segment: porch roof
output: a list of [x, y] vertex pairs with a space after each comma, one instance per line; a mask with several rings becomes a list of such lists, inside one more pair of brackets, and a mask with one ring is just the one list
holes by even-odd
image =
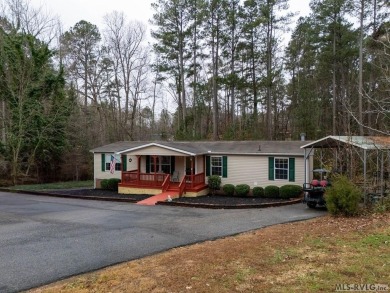
[[158, 141], [154, 142], [142, 141], [122, 141], [95, 148], [90, 151], [94, 153], [115, 153], [119, 154], [137, 151], [151, 146], [155, 146], [175, 151], [182, 154], [185, 156], [192, 156], [208, 154], [213, 155], [286, 155], [303, 156], [303, 152], [300, 148], [308, 141]]
[[300, 148], [336, 148], [342, 145], [348, 144], [362, 149], [369, 150], [390, 150], [390, 136], [328, 136], [326, 137], [304, 145]]

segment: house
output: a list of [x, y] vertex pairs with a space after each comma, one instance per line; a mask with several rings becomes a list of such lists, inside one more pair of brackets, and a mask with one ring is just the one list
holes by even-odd
[[222, 186], [227, 183], [235, 185], [240, 184], [247, 184], [251, 187], [273, 185], [280, 186], [288, 184], [302, 185], [305, 180], [304, 150], [300, 148], [307, 142], [301, 141], [195, 141], [191, 142], [171, 141], [148, 142], [132, 141], [113, 143], [90, 150], [94, 155], [94, 176], [95, 188], [100, 188], [101, 179], [116, 178], [121, 179], [118, 192], [124, 194], [157, 194], [167, 190], [176, 190], [180, 195], [191, 196], [196, 196], [208, 194], [207, 177], [211, 175], [221, 176]]

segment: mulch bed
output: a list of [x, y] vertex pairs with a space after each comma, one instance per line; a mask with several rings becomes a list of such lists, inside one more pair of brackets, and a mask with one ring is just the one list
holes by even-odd
[[123, 199], [127, 199], [136, 201], [140, 201], [147, 198], [151, 196], [152, 195], [140, 194], [120, 194], [116, 191], [97, 189], [69, 189], [65, 190], [57, 190], [47, 191], [47, 193], [67, 196], [87, 197], [85, 198], [92, 197], [102, 198]]
[[[288, 199], [263, 198], [257, 197], [246, 197], [226, 196], [218, 194], [214, 195], [210, 195], [195, 197], [186, 197], [176, 198], [169, 202], [158, 202], [158, 204], [165, 205], [183, 206], [190, 207], [217, 208], [250, 208], [267, 207], [288, 204], [298, 202], [302, 199], [296, 199], [292, 202]], [[114, 200], [130, 202], [138, 202], [153, 195], [119, 194], [115, 191], [96, 189], [68, 189], [66, 190], [57, 190], [45, 191], [44, 193], [63, 197], [67, 197], [91, 199]]]
[[258, 208], [262, 208], [285, 205], [291, 204], [298, 203], [303, 200], [299, 198], [295, 199], [280, 199], [270, 198], [248, 197], [222, 196], [224, 195], [206, 195], [208, 196], [190, 197], [185, 197], [173, 199], [171, 202], [159, 202], [156, 204], [163, 205], [169, 205], [187, 207], [193, 207], [215, 209], [237, 209]]
[[284, 201], [288, 201], [290, 200], [271, 198], [249, 197], [222, 196], [224, 195], [205, 195], [207, 196], [191, 197], [185, 197], [177, 198], [172, 200], [173, 202], [194, 203], [202, 203], [222, 205], [235, 205], [250, 204], [254, 205], [267, 203], [271, 203]]

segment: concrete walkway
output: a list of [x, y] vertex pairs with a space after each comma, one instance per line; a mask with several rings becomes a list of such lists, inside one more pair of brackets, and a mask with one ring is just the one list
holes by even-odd
[[103, 201], [89, 201], [85, 200], [0, 192], [0, 292], [18, 292], [49, 283], [71, 276], [95, 270], [118, 263], [136, 259], [172, 248], [227, 236], [276, 224], [303, 220], [324, 215], [327, 211], [313, 210], [302, 204], [262, 209], [228, 210], [217, 210], [163, 206], [145, 206], [126, 203]]
[[137, 202], [138, 205], [155, 205], [157, 202], [169, 200], [169, 198], [173, 199], [179, 197], [179, 193], [178, 192], [168, 191], [150, 197], [143, 200]]

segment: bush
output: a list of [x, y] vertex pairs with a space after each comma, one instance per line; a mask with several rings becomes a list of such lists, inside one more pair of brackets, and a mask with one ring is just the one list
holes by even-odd
[[289, 198], [293, 198], [298, 197], [301, 195], [302, 191], [302, 187], [298, 185], [285, 185], [281, 187], [280, 187], [279, 191], [280, 195], [280, 197], [285, 199]]
[[118, 191], [118, 185], [121, 181], [120, 179], [116, 178], [112, 178], [110, 179], [103, 179], [101, 182], [101, 188], [105, 190], [109, 190]]
[[242, 197], [246, 196], [248, 195], [250, 190], [250, 186], [246, 184], [238, 184], [240, 185], [236, 185], [235, 190], [236, 195]]
[[326, 204], [329, 212], [333, 215], [353, 216], [359, 214], [359, 204], [362, 198], [362, 194], [361, 190], [344, 176], [337, 176], [333, 182], [331, 187], [326, 190], [325, 197]]
[[374, 211], [379, 213], [383, 213], [388, 212], [390, 211], [390, 196], [386, 196], [388, 197], [381, 198], [377, 203], [375, 203], [374, 207]]
[[220, 176], [216, 175], [212, 175], [208, 177], [208, 185], [212, 192], [214, 195], [216, 190], [220, 190], [221, 183], [221, 179]]
[[264, 190], [265, 197], [272, 198], [276, 198], [280, 197], [279, 192], [279, 188], [278, 186], [270, 185], [271, 186], [266, 186]]
[[254, 197], [264, 197], [264, 188], [262, 187], [257, 186], [252, 189], [252, 193]]
[[101, 189], [108, 190], [108, 185], [109, 187], [108, 180], [109, 179], [102, 179], [100, 183]]
[[235, 189], [234, 185], [230, 184], [225, 184], [222, 189], [223, 189], [223, 190], [225, 194], [225, 195], [229, 196], [233, 196], [234, 194]]

